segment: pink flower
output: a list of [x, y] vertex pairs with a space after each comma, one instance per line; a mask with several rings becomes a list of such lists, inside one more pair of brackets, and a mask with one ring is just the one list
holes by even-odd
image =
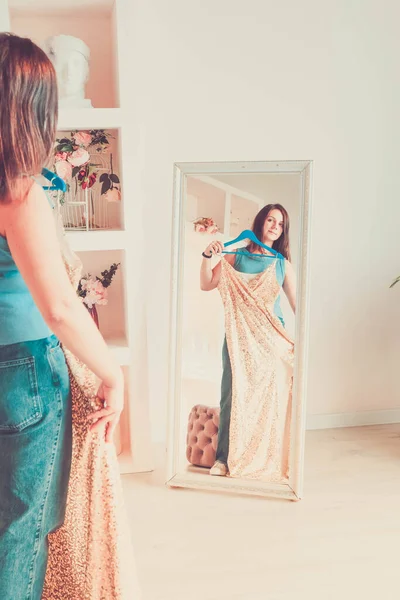
[[85, 164], [90, 160], [90, 156], [88, 152], [83, 148], [79, 148], [73, 152], [68, 158], [68, 162], [72, 164], [71, 165], [75, 167], [79, 167]]
[[85, 297], [81, 300], [91, 309], [95, 304], [102, 305], [106, 305], [108, 301], [108, 294], [107, 289], [103, 287], [102, 283], [96, 279], [92, 278], [87, 279], [81, 279], [81, 287], [84, 292], [86, 292]]
[[79, 132], [77, 132], [74, 136], [74, 140], [76, 144], [76, 145], [85, 147], [85, 148], [91, 143], [92, 139], [91, 135], [83, 131]]
[[219, 230], [219, 229], [213, 218], [209, 217], [203, 217], [194, 221], [195, 231], [198, 232], [206, 232], [209, 234], [214, 234], [220, 231]]
[[56, 153], [55, 157], [55, 161], [66, 160], [68, 155], [66, 152], [58, 152], [60, 153]]
[[104, 195], [105, 199], [109, 202], [117, 202], [121, 200], [121, 193], [119, 189], [115, 188], [108, 190]]
[[58, 176], [62, 178], [63, 180], [67, 180], [71, 178], [72, 176], [72, 165], [68, 162], [65, 160], [59, 160], [59, 161], [55, 163], [55, 170]]

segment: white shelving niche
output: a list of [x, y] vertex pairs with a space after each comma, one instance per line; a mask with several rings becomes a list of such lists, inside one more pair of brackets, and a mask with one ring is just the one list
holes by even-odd
[[[90, 232], [119, 233], [123, 228], [123, 204], [124, 192], [121, 179], [120, 148], [120, 129], [98, 128], [93, 129], [83, 128], [75, 129], [71, 128], [65, 129], [58, 128], [56, 140], [56, 145], [53, 158], [48, 166], [49, 169], [55, 171], [66, 181], [68, 188], [66, 193], [59, 195], [58, 202], [58, 209], [62, 214], [63, 222], [68, 233]], [[115, 236], [103, 235], [103, 242], [107, 242], [107, 237], [116, 242]], [[97, 238], [83, 238], [94, 243]], [[83, 139], [85, 145], [79, 146]], [[83, 160], [87, 160], [86, 164], [81, 164]]]
[[[71, 133], [103, 130], [110, 135], [110, 147], [113, 163], [111, 171], [110, 153], [99, 154], [97, 180], [88, 198], [93, 207], [98, 202], [95, 219], [89, 209], [68, 213], [69, 207], [62, 209], [63, 218], [76, 226], [66, 229], [69, 241], [82, 260], [85, 272], [98, 275], [114, 263], [120, 263], [120, 267], [108, 291], [108, 305], [97, 307], [100, 330], [124, 372], [126, 386], [125, 403], [115, 441], [122, 473], [127, 474], [153, 470], [147, 390], [146, 334], [143, 330], [143, 305], [135, 276], [136, 254], [135, 229], [140, 211], [125, 200], [134, 198], [135, 188], [131, 175], [133, 168], [131, 98], [125, 96], [125, 105], [120, 103], [120, 65], [128, 66], [118, 47], [127, 39], [125, 12], [127, 8], [123, 0], [70, 0], [67, 4], [59, 5], [50, 0], [0, 0], [9, 16], [9, 30], [15, 34], [28, 37], [42, 47], [48, 37], [62, 34], [75, 36], [84, 41], [90, 49], [90, 73], [86, 88], [86, 97], [91, 99], [93, 108], [60, 108], [57, 138], [71, 137]], [[100, 191], [100, 175], [111, 172], [119, 176], [121, 196], [106, 202]], [[78, 182], [71, 180], [76, 193]], [[82, 205], [82, 189], [78, 190]], [[137, 365], [137, 356], [142, 358]], [[54, 163], [48, 167], [54, 169]]]

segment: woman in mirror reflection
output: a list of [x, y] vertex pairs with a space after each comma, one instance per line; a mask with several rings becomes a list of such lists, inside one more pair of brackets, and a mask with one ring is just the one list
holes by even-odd
[[210, 291], [218, 288], [224, 305], [226, 334], [222, 354], [223, 368], [220, 403], [220, 420], [216, 461], [210, 471], [211, 475], [251, 478], [276, 482], [287, 482], [289, 470], [290, 426], [293, 368], [294, 344], [287, 332], [280, 304], [280, 295], [282, 288], [294, 313], [296, 305], [295, 273], [291, 261], [289, 239], [289, 215], [281, 204], [270, 204], [263, 207], [256, 216], [252, 228], [258, 240], [279, 253], [276, 255], [252, 242], [237, 253], [226, 254], [213, 269], [210, 258], [223, 253], [223, 244], [216, 240], [209, 244], [203, 254], [200, 277], [202, 291]]

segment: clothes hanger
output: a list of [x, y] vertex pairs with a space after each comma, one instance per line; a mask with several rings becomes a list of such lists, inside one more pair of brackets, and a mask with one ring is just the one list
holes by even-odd
[[[241, 241], [247, 239], [251, 240], [254, 243], [270, 252], [273, 256], [280, 259], [285, 258], [279, 252], [261, 242], [256, 236], [253, 231], [249, 230], [243, 230], [237, 238], [228, 242], [224, 243], [224, 247], [228, 247]], [[221, 252], [224, 254], [241, 254], [248, 255], [248, 253], [242, 252], [241, 253], [240, 249], [234, 252], [226, 251]], [[255, 253], [251, 256], [260, 256], [265, 257], [268, 255], [262, 254], [257, 254]]]
[[51, 185], [49, 186], [41, 186], [46, 190], [56, 190], [66, 192], [67, 188], [65, 181], [56, 174], [46, 168], [43, 168], [41, 173], [43, 177], [50, 181]]

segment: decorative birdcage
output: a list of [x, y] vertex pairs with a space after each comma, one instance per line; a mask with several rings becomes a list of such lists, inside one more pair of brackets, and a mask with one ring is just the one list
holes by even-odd
[[[109, 206], [110, 202], [119, 202], [121, 198], [120, 183], [118, 176], [113, 172], [113, 155], [109, 148], [107, 137], [111, 137], [103, 129], [87, 132], [71, 132], [71, 140], [65, 137], [58, 141], [55, 166], [58, 173], [67, 183], [67, 191], [57, 198], [58, 209], [61, 214], [64, 226], [66, 230], [82, 231], [110, 229]], [[80, 156], [72, 156], [77, 152], [81, 152], [83, 163], [79, 167], [67, 163], [75, 158], [78, 163]], [[101, 143], [88, 142], [90, 136], [92, 140], [103, 139]], [[86, 144], [78, 145], [82, 138]]]

